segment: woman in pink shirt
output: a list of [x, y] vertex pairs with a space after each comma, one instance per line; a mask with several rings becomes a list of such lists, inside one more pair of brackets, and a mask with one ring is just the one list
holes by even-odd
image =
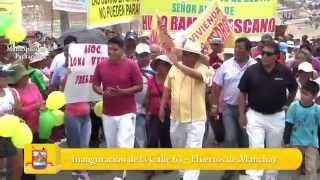
[[16, 114], [24, 120], [25, 120], [27, 124], [31, 129], [33, 133], [34, 137], [33, 140], [35, 141], [33, 142], [38, 141], [38, 133], [39, 115], [39, 111], [43, 109], [44, 109], [44, 100], [41, 94], [36, 85], [32, 83], [29, 79], [28, 75], [29, 73], [24, 66], [25, 65], [19, 64], [17, 64], [10, 67], [10, 71], [11, 70], [15, 71], [15, 75], [9, 78], [9, 84], [10, 84], [16, 89], [18, 93], [21, 106], [20, 110]]
[[[91, 134], [91, 130], [92, 124], [91, 126], [90, 110], [90, 106], [88, 102], [78, 102], [76, 103], [70, 103], [65, 105], [65, 113], [64, 122], [67, 140], [67, 143], [70, 148], [88, 148]], [[64, 91], [65, 86], [68, 76], [71, 71], [68, 67], [68, 59], [66, 59], [63, 78], [60, 80], [60, 91]], [[89, 174], [85, 171], [76, 171], [72, 173], [74, 173], [84, 180], [90, 180]], [[77, 96], [76, 90], [73, 96]], [[64, 52], [68, 53], [68, 49]], [[64, 57], [68, 57], [68, 54], [67, 55]]]
[[[10, 84], [17, 90], [20, 102], [20, 108], [17, 112], [17, 115], [25, 121], [32, 131], [33, 135], [33, 143], [38, 143], [42, 142], [39, 138], [38, 132], [39, 124], [39, 112], [44, 109], [44, 100], [37, 86], [30, 81], [28, 76], [29, 74], [24, 65], [20, 64], [16, 64], [9, 68], [9, 70], [15, 71], [15, 75], [8, 78], [8, 83]], [[23, 174], [22, 179], [29, 179], [31, 180], [36, 179], [35, 175], [31, 174]]]
[[[67, 140], [68, 146], [72, 148], [84, 148], [88, 147], [91, 133], [91, 127], [90, 110], [90, 106], [88, 102], [79, 102], [75, 103], [70, 103], [65, 105], [65, 124]], [[61, 82], [61, 86], [60, 90], [64, 92], [64, 88], [67, 78], [68, 74], [70, 73], [68, 69], [66, 69], [65, 72], [65, 76]], [[73, 96], [77, 96], [76, 92]]]
[[[156, 75], [151, 78], [148, 82], [148, 86], [146, 98], [147, 112], [148, 118], [147, 116], [148, 124], [149, 139], [148, 146], [150, 148], [157, 148], [160, 141], [160, 148], [170, 148], [171, 146], [169, 129], [170, 127], [170, 118], [169, 107], [166, 116], [167, 116], [164, 123], [160, 122], [159, 115], [160, 103], [164, 87], [164, 82], [172, 64], [168, 57], [165, 55], [161, 55], [156, 57], [151, 64], [152, 70], [156, 71]], [[168, 105], [169, 106], [169, 102]]]
[[[160, 55], [155, 58], [152, 62], [150, 67], [157, 73], [152, 78], [148, 80], [148, 84], [147, 91], [145, 99], [146, 111], [147, 115], [146, 120], [148, 136], [148, 141], [147, 148], [158, 148], [160, 143], [160, 148], [170, 148], [172, 147], [170, 139], [170, 112], [169, 101], [167, 104], [167, 109], [164, 123], [160, 121], [159, 116], [160, 104], [162, 95], [164, 88], [164, 83], [172, 64], [169, 58], [165, 55]], [[147, 179], [150, 180], [155, 173], [152, 171], [147, 172]]]

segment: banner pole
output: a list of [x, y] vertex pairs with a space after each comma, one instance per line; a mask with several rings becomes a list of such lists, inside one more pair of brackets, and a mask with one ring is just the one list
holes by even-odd
[[53, 1], [51, 1], [51, 37], [53, 37], [54, 31], [54, 14], [53, 5]]

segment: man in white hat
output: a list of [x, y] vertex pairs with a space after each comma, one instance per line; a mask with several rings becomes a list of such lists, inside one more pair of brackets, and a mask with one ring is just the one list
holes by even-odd
[[142, 91], [135, 94], [135, 96], [137, 107], [136, 125], [135, 138], [135, 147], [137, 147], [141, 148], [146, 147], [147, 142], [146, 141], [146, 127], [145, 122], [146, 112], [144, 103], [144, 99], [146, 95], [147, 89], [147, 85], [148, 79], [150, 79], [154, 73], [153, 72], [150, 66], [151, 58], [151, 50], [148, 44], [144, 43], [140, 43], [136, 46], [135, 55], [136, 59], [142, 75], [143, 81], [143, 87]]
[[[170, 135], [173, 147], [201, 148], [205, 130], [206, 112], [205, 96], [206, 92], [206, 86], [211, 84], [213, 73], [213, 69], [209, 66], [208, 58], [201, 53], [201, 44], [188, 40], [186, 40], [183, 45], [182, 49], [181, 62], [178, 62], [176, 55], [171, 55], [170, 59], [171, 59], [174, 66], [171, 67], [165, 82], [165, 89], [162, 97], [159, 115], [160, 120], [164, 123], [165, 117], [165, 110], [166, 102], [171, 94], [171, 114]], [[189, 170], [180, 173], [182, 180], [197, 180], [200, 173], [198, 170]]]

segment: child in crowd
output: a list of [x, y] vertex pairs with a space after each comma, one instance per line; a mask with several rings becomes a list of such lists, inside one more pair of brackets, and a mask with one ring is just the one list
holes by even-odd
[[[302, 87], [301, 90], [301, 97], [300, 101], [296, 101], [291, 104], [288, 110], [287, 114], [286, 125], [284, 135], [284, 144], [292, 146], [299, 148], [303, 155], [303, 165], [300, 170], [304, 171], [306, 176], [305, 179], [308, 180], [317, 180], [317, 157], [318, 153], [317, 148], [319, 147], [318, 140], [318, 128], [320, 124], [320, 106], [315, 103], [319, 90], [319, 86], [316, 82], [308, 80]], [[298, 173], [295, 173], [295, 178], [298, 178]]]

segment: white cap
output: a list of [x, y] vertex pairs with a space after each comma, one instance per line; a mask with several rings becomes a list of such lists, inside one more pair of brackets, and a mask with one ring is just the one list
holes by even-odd
[[139, 43], [136, 47], [136, 53], [138, 54], [147, 53], [151, 53], [151, 51], [149, 45], [145, 43]]
[[307, 62], [305, 62], [301, 63], [298, 67], [298, 71], [309, 72], [315, 72], [315, 71], [311, 63]]
[[295, 46], [293, 41], [287, 41], [288, 47], [292, 48], [296, 47]]
[[223, 44], [223, 42], [221, 38], [219, 37], [213, 37], [211, 43], [212, 44], [220, 44], [218, 45]]

